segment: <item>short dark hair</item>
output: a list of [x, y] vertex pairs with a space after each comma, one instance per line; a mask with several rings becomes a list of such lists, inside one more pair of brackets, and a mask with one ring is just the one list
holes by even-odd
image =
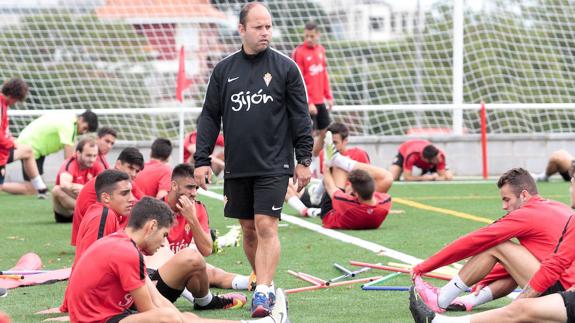
[[348, 137], [349, 133], [348, 127], [343, 124], [338, 122], [334, 122], [328, 126], [328, 131], [329, 131], [333, 134], [338, 134], [340, 135], [342, 140], [344, 140]]
[[185, 163], [181, 164], [179, 164], [173, 169], [171, 179], [173, 181], [179, 178], [180, 178], [194, 177], [194, 168], [192, 165]]
[[526, 190], [529, 194], [534, 195], [538, 194], [537, 187], [535, 181], [531, 175], [528, 171], [522, 168], [514, 168], [504, 173], [499, 179], [496, 186], [500, 189], [506, 184], [510, 185], [512, 192], [517, 198], [523, 190]]
[[429, 160], [435, 157], [439, 154], [439, 151], [434, 145], [430, 144], [426, 146], [425, 146], [422, 153], [423, 157], [424, 158], [428, 160]]
[[158, 223], [158, 228], [168, 228], [172, 226], [175, 218], [174, 214], [167, 204], [160, 200], [150, 197], [143, 197], [140, 201], [136, 203], [131, 212], [128, 222], [127, 227], [136, 230], [143, 228], [146, 223], [151, 220], [156, 220]]
[[165, 161], [171, 156], [172, 150], [172, 144], [170, 140], [163, 138], [158, 138], [152, 143], [151, 148], [151, 158], [158, 159], [164, 161]]
[[91, 136], [85, 136], [80, 140], [76, 146], [76, 148], [75, 150], [81, 153], [86, 145], [89, 147], [93, 147], [97, 145], [95, 138]]
[[314, 30], [318, 30], [318, 26], [316, 22], [312, 21], [310, 21], [306, 23], [304, 27], [306, 31], [307, 30], [309, 31]]
[[246, 22], [247, 16], [249, 13], [249, 11], [258, 5], [260, 5], [267, 9], [269, 11], [268, 7], [263, 3], [262, 2], [254, 1], [255, 2], [250, 2], [244, 5], [240, 11], [239, 16], [239, 24], [245, 26]]
[[103, 126], [105, 127], [100, 127], [97, 132], [97, 136], [100, 138], [104, 137], [106, 135], [112, 135], [113, 137], [117, 137], [117, 131], [114, 129], [110, 127], [107, 127]]
[[105, 192], [109, 194], [113, 192], [116, 187], [116, 184], [121, 181], [128, 180], [129, 182], [130, 178], [129, 175], [121, 171], [110, 169], [111, 170], [106, 170], [101, 173], [96, 177], [95, 186], [98, 201], [101, 201], [101, 194]]
[[375, 183], [374, 179], [370, 176], [368, 172], [363, 170], [357, 169], [351, 171], [348, 176], [348, 181], [350, 182], [353, 189], [363, 200], [367, 200], [372, 198], [375, 190]]
[[29, 89], [28, 85], [23, 79], [19, 78], [14, 78], [5, 82], [2, 87], [1, 91], [4, 96], [12, 98], [19, 102], [24, 101], [28, 93]]
[[124, 149], [123, 149], [119, 155], [117, 159], [117, 160], [122, 162], [123, 163], [127, 163], [132, 165], [136, 165], [140, 167], [140, 169], [144, 169], [144, 158], [140, 151], [137, 148], [133, 147], [128, 147]]
[[82, 117], [84, 122], [87, 122], [88, 126], [88, 131], [91, 132], [95, 132], [98, 128], [98, 118], [96, 114], [89, 109], [78, 116]]

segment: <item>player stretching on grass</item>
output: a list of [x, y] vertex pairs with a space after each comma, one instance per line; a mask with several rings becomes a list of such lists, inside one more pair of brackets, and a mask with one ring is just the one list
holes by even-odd
[[[161, 201], [146, 197], [135, 205], [126, 229], [103, 238], [94, 243], [77, 262], [68, 284], [70, 316], [71, 322], [105, 322], [109, 323], [124, 322], [229, 322], [224, 320], [202, 319], [191, 313], [182, 313], [172, 303], [159, 293], [157, 288], [147, 276], [143, 255], [152, 255], [161, 247], [174, 221], [173, 212]], [[271, 317], [259, 320], [260, 323], [285, 323], [287, 319], [287, 307], [283, 291], [277, 290], [276, 307]]]
[[115, 129], [108, 127], [99, 127], [97, 134], [98, 156], [97, 162], [105, 169], [109, 169], [110, 167], [107, 160], [107, 155], [111, 149], [112, 149], [116, 142], [117, 133]]
[[169, 163], [172, 150], [172, 144], [168, 139], [158, 138], [152, 143], [151, 150], [150, 160], [145, 164], [143, 169], [134, 180], [136, 184], [141, 190], [144, 195], [159, 198], [164, 198], [170, 189], [170, 178], [172, 173], [172, 169]]
[[[446, 167], [446, 158], [445, 153], [426, 140], [415, 139], [409, 140], [400, 145], [398, 152], [392, 163], [390, 171], [393, 175], [393, 180], [399, 180], [402, 174], [405, 181], [428, 181], [451, 180], [453, 177], [452, 173]], [[420, 168], [422, 171], [422, 175], [413, 175], [413, 166]]]
[[[564, 204], [541, 198], [538, 194], [536, 185], [530, 174], [525, 169], [517, 168], [508, 171], [501, 176], [497, 184], [503, 203], [503, 209], [509, 212], [506, 215], [490, 225], [470, 233], [456, 240], [431, 257], [413, 268], [413, 274], [416, 291], [424, 302], [434, 311], [439, 313], [452, 306], [469, 310], [476, 306], [506, 295], [519, 285], [524, 287], [538, 269], [541, 261], [553, 253], [557, 247], [563, 231], [572, 215], [572, 210]], [[422, 281], [419, 275], [469, 257], [471, 257], [456, 276], [446, 285], [440, 289], [434, 287]], [[569, 281], [561, 279], [541, 292], [547, 294], [563, 290], [572, 286]], [[455, 300], [457, 296], [464, 292], [471, 286], [477, 283], [480, 289], [478, 293]], [[519, 244], [509, 240], [514, 238], [518, 240]]]
[[326, 192], [322, 201], [321, 214], [323, 227], [337, 229], [377, 229], [385, 219], [391, 207], [391, 197], [386, 193], [392, 184], [391, 174], [387, 170], [367, 164], [361, 163], [341, 155], [336, 151], [332, 141], [332, 135], [329, 130], [326, 134], [324, 152], [325, 159], [324, 164], [324, 175], [323, 182]]
[[[575, 282], [573, 274], [573, 264], [575, 260], [575, 221], [572, 217], [562, 234], [558, 244], [554, 252], [543, 260], [539, 268], [530, 279], [518, 299], [505, 307], [476, 314], [458, 317], [452, 317], [436, 314], [425, 304], [412, 287], [410, 293], [410, 309], [416, 322], [427, 323], [457, 323], [526, 322], [552, 322], [575, 323], [575, 293], [572, 289]], [[562, 291], [546, 296], [536, 298], [558, 281], [571, 288], [567, 291]], [[575, 204], [575, 195], [573, 189], [575, 185], [575, 179], [571, 178], [571, 203]], [[528, 256], [524, 261], [531, 262], [536, 261]]]
[[[197, 149], [194, 156], [196, 184], [205, 189], [207, 180], [211, 177], [211, 155], [222, 122], [225, 136], [225, 147], [224, 194], [227, 201], [224, 208], [225, 216], [239, 219], [244, 239], [244, 250], [257, 278], [257, 285], [252, 300], [252, 317], [260, 317], [268, 315], [273, 307], [274, 301], [272, 282], [280, 257], [280, 242], [278, 234], [278, 225], [290, 175], [297, 182], [299, 191], [308, 184], [311, 176], [310, 168], [313, 140], [311, 133], [311, 121], [307, 107], [305, 85], [297, 65], [288, 57], [269, 47], [272, 29], [272, 20], [270, 12], [262, 3], [252, 2], [245, 5], [240, 12], [238, 29], [242, 40], [242, 48], [217, 64], [210, 78], [198, 126]], [[298, 165], [294, 168], [294, 149]]]
[[21, 78], [15, 78], [5, 82], [0, 91], [0, 190], [2, 190], [6, 172], [6, 165], [16, 160], [22, 160], [23, 169], [31, 180], [31, 184], [38, 193], [38, 198], [46, 199], [47, 188], [40, 175], [34, 157], [33, 149], [28, 145], [20, 143], [16, 144], [9, 132], [9, 125], [8, 108], [12, 105], [18, 102], [24, 102], [28, 93], [28, 85]]

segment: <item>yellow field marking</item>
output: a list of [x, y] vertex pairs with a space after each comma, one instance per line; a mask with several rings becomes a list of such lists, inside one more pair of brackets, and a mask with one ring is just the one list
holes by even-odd
[[491, 224], [494, 220], [465, 213], [463, 212], [455, 211], [443, 208], [435, 207], [417, 202], [401, 198], [393, 197], [393, 202], [405, 205], [416, 208], [434, 212], [461, 218], [483, 223]]

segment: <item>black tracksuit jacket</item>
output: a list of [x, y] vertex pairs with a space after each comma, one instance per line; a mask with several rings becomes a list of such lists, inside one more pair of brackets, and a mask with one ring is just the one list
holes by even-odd
[[313, 144], [311, 119], [308, 110], [307, 95], [303, 78], [295, 62], [271, 47], [255, 55], [247, 55], [242, 49], [224, 59], [217, 64], [210, 78], [198, 124], [196, 150], [194, 157], [196, 167], [211, 165], [210, 158], [222, 122], [225, 141], [225, 178], [237, 178], [259, 176], [294, 175], [294, 148], [297, 161], [311, 157]]

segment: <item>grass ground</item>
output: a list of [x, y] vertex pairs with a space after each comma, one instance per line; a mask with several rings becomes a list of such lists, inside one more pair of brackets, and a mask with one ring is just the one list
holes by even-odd
[[[427, 257], [452, 240], [485, 224], [477, 221], [447, 215], [445, 210], [456, 211], [493, 220], [503, 215], [497, 189], [493, 182], [484, 183], [416, 184], [395, 184], [390, 192], [396, 200], [392, 208], [404, 212], [390, 215], [379, 230], [344, 232], [350, 235], [388, 247], [419, 258]], [[71, 266], [74, 250], [69, 244], [70, 225], [54, 224], [49, 201], [41, 201], [31, 197], [16, 197], [0, 193], [0, 269], [10, 268], [25, 252], [36, 252], [42, 259], [46, 269], [56, 269]], [[291, 322], [411, 322], [406, 292], [362, 291], [359, 285], [346, 286], [289, 295]], [[365, 249], [324, 236], [293, 224], [285, 223], [280, 229], [282, 256], [275, 280], [277, 285], [286, 289], [307, 286], [307, 284], [287, 274], [287, 270], [301, 271], [326, 279], [338, 276], [339, 272], [333, 267], [333, 263], [346, 264], [350, 260], [384, 263], [397, 260], [377, 255]], [[47, 317], [33, 315], [34, 312], [59, 305], [67, 282], [61, 282], [56, 284], [13, 289], [6, 298], [0, 298], [0, 310], [7, 312], [15, 322], [38, 322]], [[208, 258], [208, 262], [234, 272], [249, 274], [250, 268], [240, 247], [235, 247]], [[207, 204], [210, 216], [210, 225], [225, 233], [228, 225], [236, 224], [234, 220], [225, 219], [222, 214], [222, 202], [204, 196], [199, 199]], [[552, 182], [538, 185], [542, 196], [568, 203], [569, 198], [567, 182]], [[198, 315], [212, 318], [249, 319], [248, 307], [241, 310], [202, 312]], [[410, 281], [406, 274], [386, 283], [390, 285], [409, 285]], [[185, 311], [191, 310], [191, 304], [179, 299], [176, 306]], [[487, 309], [505, 305], [510, 300], [504, 299], [483, 307]], [[445, 209], [441, 212], [421, 209], [422, 205]], [[373, 271], [362, 274], [362, 278], [382, 273]], [[404, 203], [417, 202], [422, 204], [415, 208]], [[307, 220], [320, 225], [319, 218]], [[286, 206], [285, 213], [296, 214]]]

